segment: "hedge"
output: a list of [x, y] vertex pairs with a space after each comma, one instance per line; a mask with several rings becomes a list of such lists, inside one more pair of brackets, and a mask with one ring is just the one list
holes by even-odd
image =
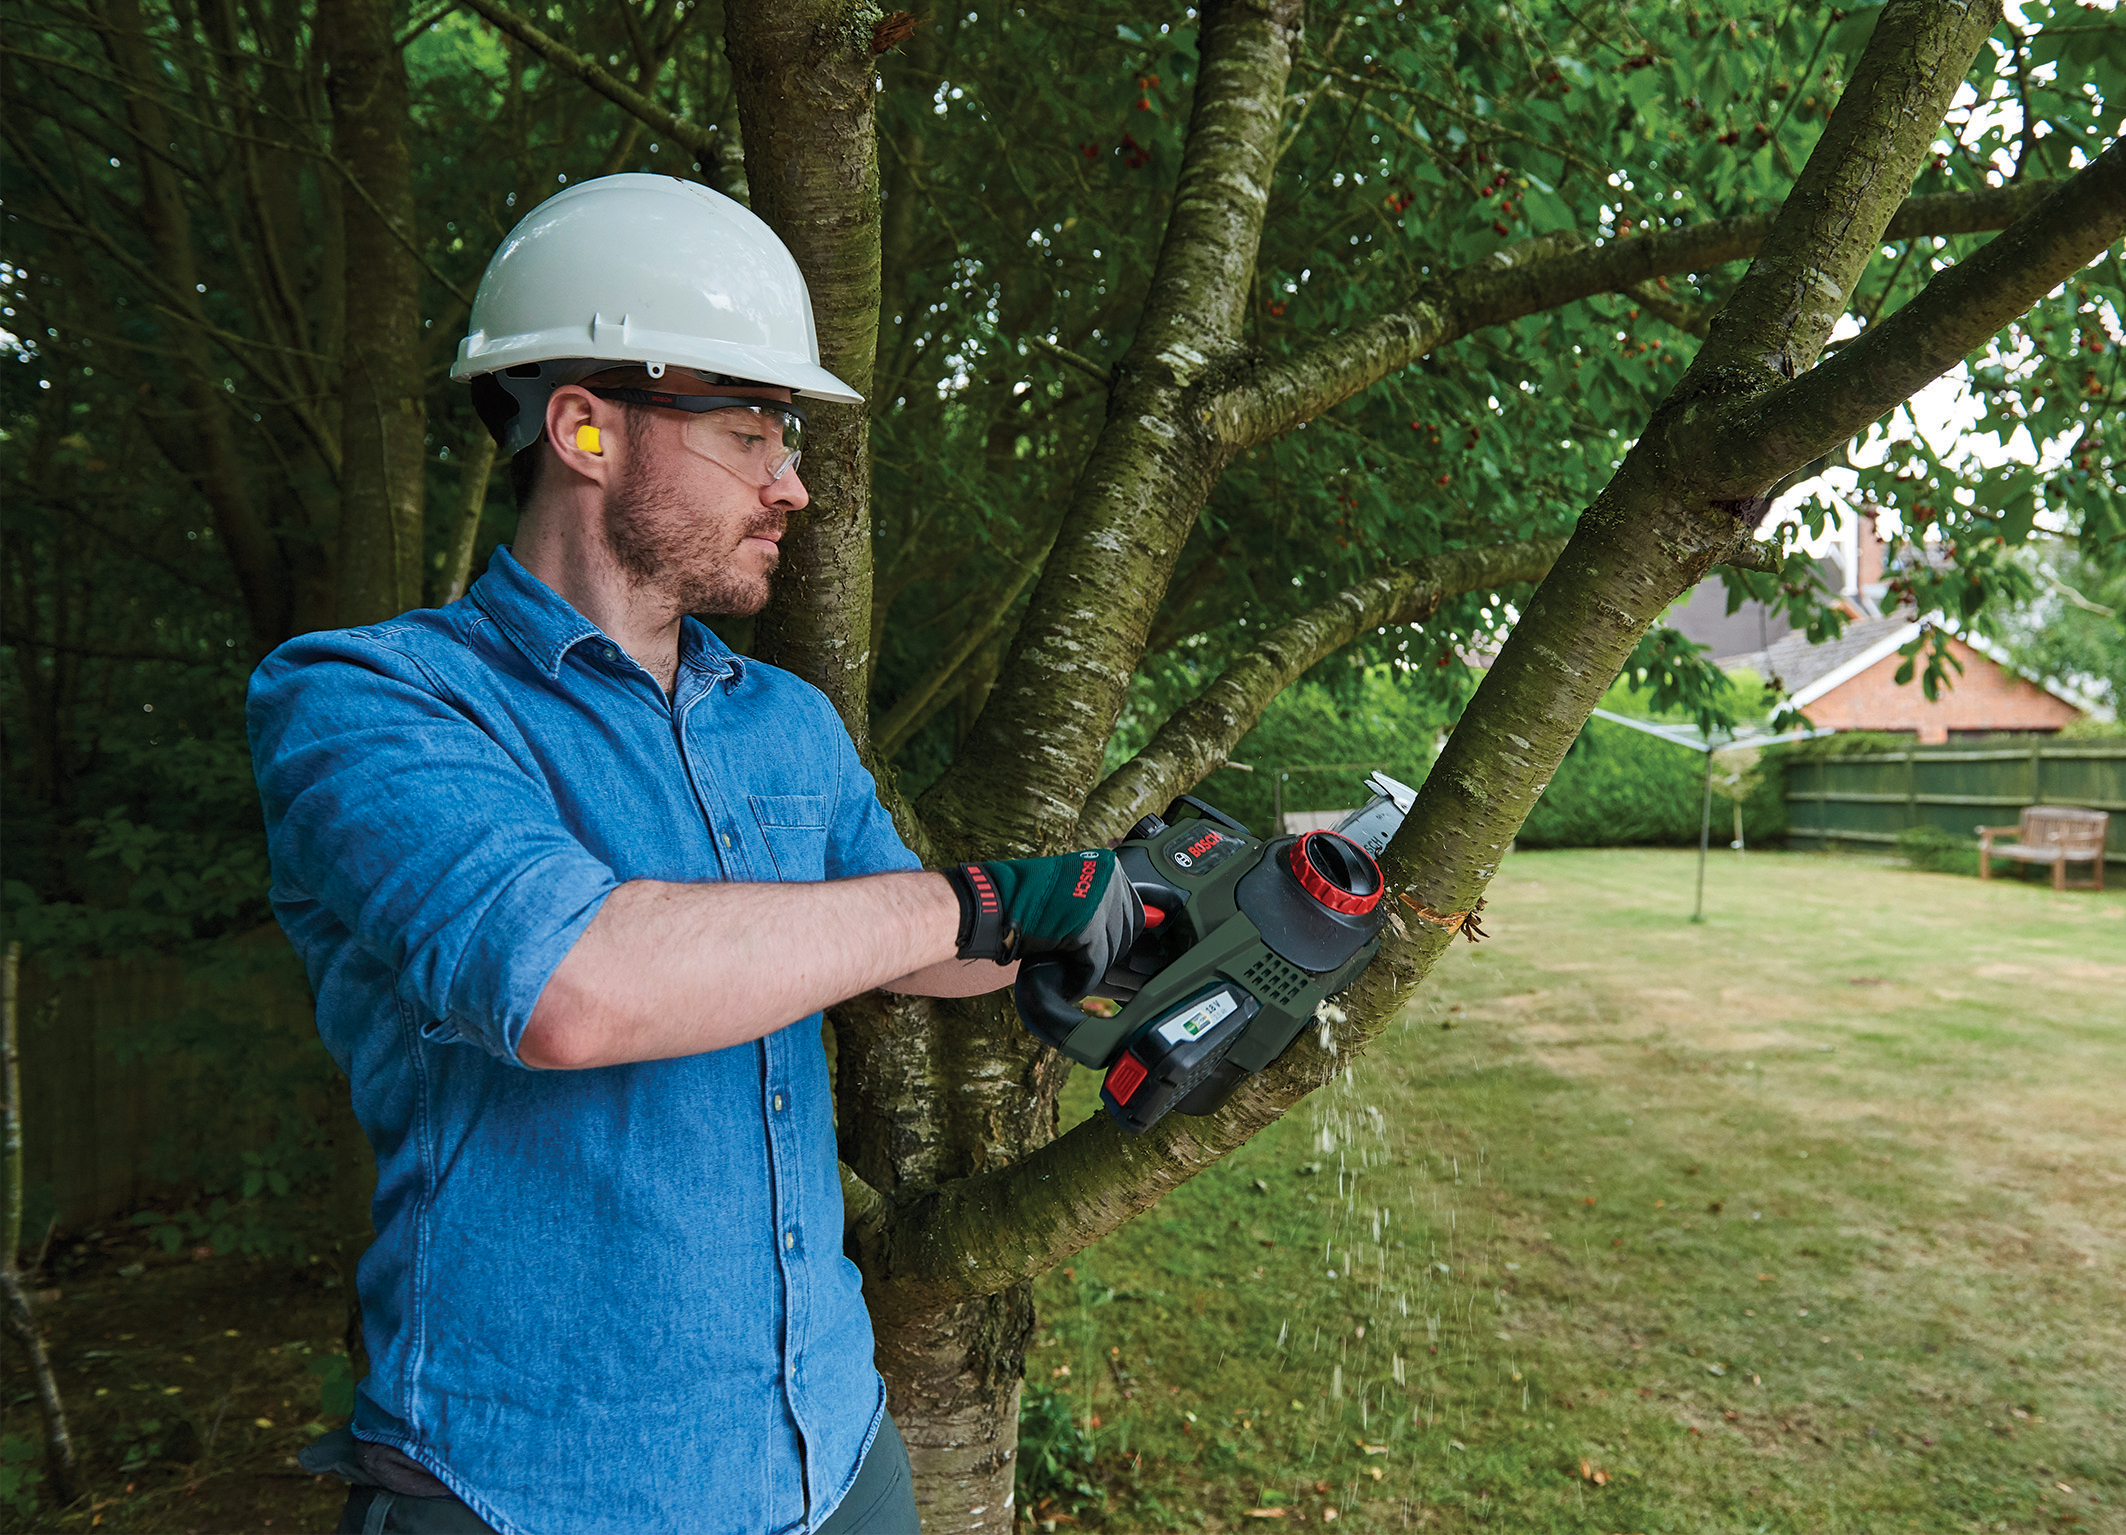
[[[1524, 848], [1640, 845], [1694, 845], [1699, 837], [1704, 791], [1704, 758], [1699, 752], [1596, 718], [1584, 729], [1532, 811], [1517, 840]], [[1744, 842], [1751, 846], [1782, 839], [1787, 829], [1782, 780], [1778, 771], [1761, 769], [1753, 752], [1715, 754], [1711, 836], [1714, 844], [1725, 845], [1733, 838], [1735, 796], [1741, 794]], [[1725, 778], [1739, 769], [1742, 782], [1730, 786]]]

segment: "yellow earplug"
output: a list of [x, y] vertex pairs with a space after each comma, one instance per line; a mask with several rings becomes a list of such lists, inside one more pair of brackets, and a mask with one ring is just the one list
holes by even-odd
[[575, 443], [578, 448], [593, 454], [602, 454], [601, 439], [599, 429], [587, 424], [579, 426], [575, 434]]

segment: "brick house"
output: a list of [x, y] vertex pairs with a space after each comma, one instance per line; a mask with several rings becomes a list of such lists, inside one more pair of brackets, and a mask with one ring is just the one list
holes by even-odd
[[1902, 687], [1895, 682], [1903, 648], [1921, 634], [1923, 627], [1904, 613], [1883, 614], [1883, 551], [1871, 517], [1854, 518], [1845, 538], [1822, 563], [1823, 576], [1850, 620], [1840, 638], [1815, 646], [1786, 623], [1784, 615], [1747, 602], [1733, 615], [1725, 613], [1725, 587], [1716, 577], [1700, 584], [1667, 620], [1689, 638], [1712, 647], [1716, 664], [1726, 669], [1748, 667], [1784, 688], [1795, 705], [1819, 728], [1914, 735], [1921, 745], [2007, 733], [2053, 733], [2088, 712], [2083, 705], [2020, 675], [1985, 641], [1951, 635], [1947, 646], [1964, 670], [1950, 672], [1937, 699], [1928, 702], [1917, 676]]
[[1922, 745], [2008, 733], [2053, 733], [2086, 713], [2080, 706], [2017, 673], [1964, 637], [1948, 636], [1948, 650], [1964, 668], [1960, 675], [1951, 669], [1936, 700], [1928, 701], [1917, 677], [1900, 686], [1894, 678], [1904, 659], [1899, 651], [1921, 635], [1922, 625], [1902, 615], [1851, 621], [1839, 639], [1811, 646], [1802, 632], [1791, 633], [1762, 651], [1724, 658], [1722, 666], [1749, 666], [1783, 683], [1793, 702], [1818, 728], [1910, 734]]

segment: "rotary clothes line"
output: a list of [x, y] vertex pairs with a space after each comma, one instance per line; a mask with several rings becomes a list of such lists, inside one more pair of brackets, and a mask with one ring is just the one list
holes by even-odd
[[[1696, 902], [1691, 922], [1704, 922], [1704, 881], [1708, 848], [1714, 755], [1720, 750], [1757, 748], [1834, 734], [1830, 729], [1809, 729], [1770, 734], [1745, 727], [1737, 730], [1715, 729], [1709, 732], [1695, 725], [1659, 723], [1630, 717], [1597, 707], [1592, 715], [1657, 737], [1680, 747], [1704, 754], [1704, 785], [1696, 885]], [[1740, 845], [1738, 826], [1737, 849]]]

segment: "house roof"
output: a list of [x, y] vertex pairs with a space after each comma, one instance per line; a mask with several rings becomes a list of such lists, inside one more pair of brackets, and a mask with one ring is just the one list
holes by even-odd
[[[1715, 656], [1744, 656], [1761, 653], [1765, 643], [1783, 638], [1794, 629], [1783, 603], [1774, 607], [1753, 599], [1742, 602], [1734, 613], [1727, 612], [1728, 591], [1718, 575], [1703, 579], [1672, 607], [1662, 621], [1694, 642], [1708, 646]], [[1818, 562], [1818, 575], [1824, 591], [1835, 601], [1845, 577], [1840, 566], [1828, 558]], [[1738, 660], [1732, 664], [1756, 664]]]
[[[1715, 664], [1725, 667], [1747, 666], [1765, 672], [1767, 682], [1776, 676], [1798, 703], [1800, 694], [1837, 672], [1862, 669], [1909, 640], [1919, 626], [1906, 617], [1896, 616], [1848, 622], [1839, 638], [1811, 645], [1805, 631], [1794, 630], [1762, 650], [1721, 658]], [[1811, 697], [1829, 689], [1817, 688]]]
[[[1762, 651], [1720, 659], [1714, 663], [1725, 668], [1744, 666], [1765, 669], [1767, 683], [1775, 676], [1784, 687], [1794, 708], [1804, 708], [1910, 643], [1922, 630], [1922, 624], [1902, 615], [1849, 622], [1838, 639], [1810, 645], [1805, 631], [1794, 631]], [[1951, 633], [1998, 666], [2085, 714], [2109, 717], [2101, 705], [2066, 688], [2022, 673], [2004, 651], [1980, 635]]]

